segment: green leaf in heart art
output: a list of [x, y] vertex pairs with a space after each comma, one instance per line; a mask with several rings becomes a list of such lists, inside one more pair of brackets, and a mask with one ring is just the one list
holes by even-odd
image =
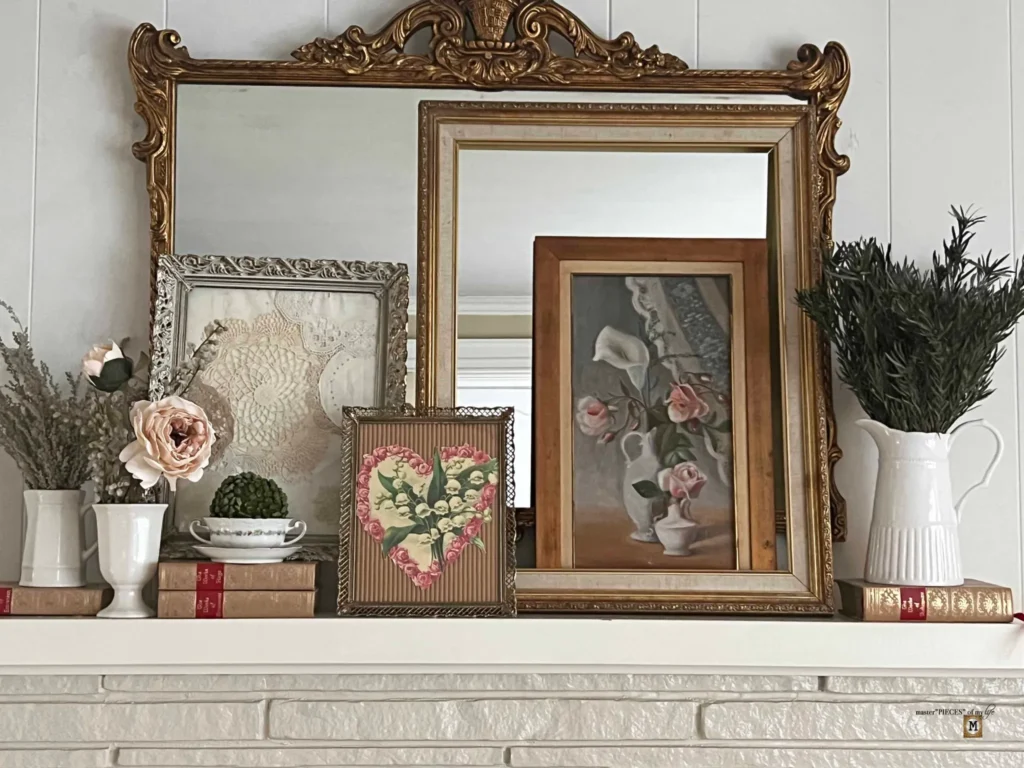
[[435, 450], [433, 458], [433, 472], [427, 496], [427, 504], [433, 509], [438, 502], [444, 498], [446, 477], [445, 472], [442, 466], [439, 452]]

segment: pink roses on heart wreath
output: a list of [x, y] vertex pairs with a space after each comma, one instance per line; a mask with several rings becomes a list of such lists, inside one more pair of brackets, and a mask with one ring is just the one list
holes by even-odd
[[209, 462], [215, 438], [214, 431], [206, 414], [201, 407], [183, 398], [173, 396], [154, 402], [142, 400], [132, 406], [130, 417], [136, 440], [124, 448], [118, 458], [145, 489], [152, 488], [162, 477], [166, 477], [171, 490], [175, 489], [177, 479], [198, 482]]

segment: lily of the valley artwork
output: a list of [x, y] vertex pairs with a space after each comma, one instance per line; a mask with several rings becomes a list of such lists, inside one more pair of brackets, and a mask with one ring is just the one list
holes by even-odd
[[381, 551], [420, 589], [428, 591], [463, 554], [468, 546], [487, 551], [481, 532], [491, 522], [499, 486], [498, 461], [474, 445], [437, 448], [432, 456], [424, 457], [402, 445], [381, 446], [363, 456], [356, 482], [356, 514], [363, 531], [380, 545]]
[[731, 292], [729, 276], [629, 276], [604, 274], [572, 277], [572, 390], [575, 413], [573, 456], [573, 524], [575, 568], [717, 570], [737, 568], [733, 472]]

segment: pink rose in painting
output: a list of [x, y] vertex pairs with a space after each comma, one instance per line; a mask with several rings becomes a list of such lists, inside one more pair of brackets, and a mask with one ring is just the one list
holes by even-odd
[[474, 518], [468, 522], [464, 529], [464, 535], [471, 539], [480, 533], [483, 523], [481, 518]]
[[384, 536], [384, 530], [379, 521], [371, 520], [366, 524], [365, 529], [374, 540], [380, 542]]
[[394, 547], [389, 554], [390, 559], [399, 566], [403, 566], [411, 561], [408, 551], [403, 547]]
[[357, 477], [357, 483], [359, 486], [368, 487], [370, 479], [370, 475], [368, 471], [361, 471]]
[[577, 404], [576, 421], [581, 431], [586, 435], [593, 437], [597, 437], [606, 431], [610, 422], [610, 413], [608, 405], [595, 397], [587, 396], [579, 400]]
[[429, 573], [435, 576], [439, 576], [442, 572], [442, 567], [439, 561], [434, 560], [436, 561], [432, 561], [429, 569]]
[[363, 459], [362, 466], [366, 469], [372, 469], [376, 464], [372, 455], [366, 454]]
[[379, 462], [383, 461], [384, 459], [388, 458], [388, 453], [386, 447], [379, 447], [373, 450], [373, 457]]
[[458, 559], [466, 544], [465, 538], [461, 536], [455, 538], [451, 543], [449, 547], [445, 552], [445, 561], [448, 563], [453, 563]]
[[490, 457], [485, 451], [476, 450], [473, 454], [472, 458], [475, 465], [485, 464], [490, 461]]
[[474, 453], [474, 449], [468, 445], [463, 445], [458, 448], [458, 456], [461, 458], [472, 458]]
[[416, 573], [416, 576], [412, 578], [414, 585], [423, 590], [429, 589], [432, 586], [435, 576], [428, 572]]
[[697, 394], [691, 385], [687, 384], [673, 383], [671, 392], [665, 402], [670, 420], [675, 423], [681, 423], [705, 417], [710, 411], [708, 404]]
[[361, 487], [356, 490], [356, 497], [358, 501], [369, 502], [369, 488]]
[[674, 467], [661, 470], [657, 476], [659, 487], [675, 498], [692, 498], [698, 496], [707, 479], [697, 465], [692, 462], [683, 462]]
[[480, 491], [480, 499], [474, 507], [475, 511], [482, 512], [493, 505], [496, 495], [496, 486], [493, 484], [486, 484]]

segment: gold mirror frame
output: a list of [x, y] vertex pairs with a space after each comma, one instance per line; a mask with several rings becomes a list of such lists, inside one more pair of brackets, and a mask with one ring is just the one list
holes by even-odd
[[[571, 11], [551, 0], [419, 0], [400, 12], [374, 34], [354, 25], [336, 38], [318, 38], [294, 50], [292, 61], [193, 59], [177, 33], [142, 23], [132, 35], [127, 56], [137, 96], [136, 110], [147, 123], [146, 137], [132, 146], [134, 157], [146, 163], [154, 281], [158, 255], [174, 252], [175, 138], [177, 85], [185, 83], [320, 86], [452, 88], [492, 90], [549, 90], [786, 95], [813, 105], [817, 118], [815, 185], [819, 207], [812, 221], [813, 269], [820, 270], [820, 250], [832, 248], [832, 217], [837, 177], [849, 169], [849, 158], [836, 152], [835, 137], [841, 124], [837, 112], [849, 86], [850, 68], [847, 53], [839, 43], [829, 42], [823, 51], [811, 44], [800, 46], [795, 60], [782, 70], [691, 70], [684, 61], [653, 46], [642, 49], [628, 31], [611, 40], [599, 37]], [[433, 330], [437, 309], [426, 278], [418, 280], [417, 403], [422, 406], [437, 405], [437, 374], [442, 354], [455, 354], [438, 349]], [[830, 352], [822, 341], [819, 386], [826, 446], [820, 465], [830, 476], [829, 499], [833, 539], [843, 541], [846, 529], [846, 503], [835, 487], [833, 467], [842, 455], [838, 445], [832, 400]], [[406, 53], [403, 48], [415, 33], [428, 27], [432, 35], [426, 55]], [[553, 33], [572, 45], [573, 56], [558, 55], [550, 42]], [[417, 270], [424, 276], [431, 274], [431, 252], [421, 253]], [[421, 206], [420, 225], [428, 218]]]

